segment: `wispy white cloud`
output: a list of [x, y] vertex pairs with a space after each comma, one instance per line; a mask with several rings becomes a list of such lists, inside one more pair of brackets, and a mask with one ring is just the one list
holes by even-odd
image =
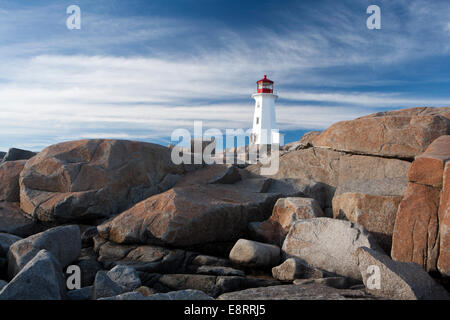
[[[142, 77], [149, 80], [133, 81], [131, 70], [121, 67], [121, 72], [114, 75], [119, 78], [126, 78], [131, 81], [109, 81], [102, 75], [94, 76], [96, 68], [92, 65], [85, 77], [86, 83], [80, 73], [75, 84], [65, 84], [63, 75], [47, 82], [41, 81], [39, 86], [32, 85], [32, 81], [23, 87], [19, 86], [0, 89], [1, 102], [0, 109], [1, 128], [0, 137], [19, 133], [30, 136], [55, 137], [60, 140], [90, 137], [107, 137], [136, 139], [167, 138], [173, 129], [181, 127], [191, 129], [193, 120], [203, 120], [208, 127], [227, 128], [246, 127], [250, 125], [253, 107], [249, 95], [253, 88], [246, 88], [232, 81], [222, 81], [213, 76], [203, 77], [192, 72], [186, 78], [153, 72]], [[368, 112], [357, 108], [347, 108], [346, 112], [342, 112], [342, 108], [328, 108], [313, 106], [287, 106], [279, 105], [278, 110], [278, 120], [284, 130], [303, 128], [323, 129], [335, 121], [354, 118]], [[338, 94], [317, 95], [310, 93], [304, 93], [297, 96], [295, 92], [285, 92], [286, 98], [339, 102], [348, 101], [355, 103], [361, 97]], [[194, 104], [195, 99], [212, 100], [213, 99], [248, 98], [248, 102], [235, 101], [227, 104], [210, 103], [206, 105]], [[130, 132], [137, 129], [141, 132], [137, 135]], [[96, 66], [102, 71], [108, 68], [101, 66]], [[371, 101], [370, 97], [366, 97], [366, 104]], [[86, 57], [79, 58], [86, 63]], [[57, 79], [61, 79], [61, 83], [57, 85]], [[108, 128], [109, 133], [101, 132]], [[139, 60], [141, 66], [143, 61]]]
[[307, 92], [294, 90], [294, 91], [283, 92], [283, 98], [296, 101], [302, 100], [319, 102], [323, 102], [339, 104], [353, 105], [363, 107], [379, 108], [388, 107], [401, 107], [424, 106], [431, 106], [438, 107], [450, 105], [450, 99], [440, 98], [412, 98], [406, 94], [396, 92], [390, 93], [382, 93], [378, 92], [374, 93], [348, 92], [347, 93], [331, 92], [322, 93], [318, 92]]
[[[0, 150], [15, 144], [37, 150], [50, 143], [79, 138], [116, 138], [166, 141], [173, 129], [182, 127], [190, 129], [194, 120], [203, 120], [206, 127], [227, 128], [246, 128], [251, 124], [253, 105], [250, 96], [257, 79], [266, 73], [273, 77], [279, 90], [278, 121], [282, 130], [311, 129], [323, 129], [337, 121], [351, 119], [382, 108], [450, 105], [446, 97], [432, 98], [385, 89], [381, 92], [367, 92], [347, 89], [362, 84], [385, 85], [395, 80], [367, 76], [363, 70], [374, 73], [427, 56], [448, 54], [449, 34], [446, 30], [450, 16], [450, 5], [445, 4], [435, 11], [421, 7], [425, 2], [418, 0], [401, 4], [410, 18], [402, 25], [396, 20], [387, 1], [383, 11], [383, 33], [368, 33], [365, 27], [365, 13], [359, 14], [344, 7], [333, 5], [311, 15], [315, 20], [296, 29], [276, 30], [260, 28], [242, 33], [223, 28], [214, 31], [220, 46], [212, 49], [192, 36], [200, 28], [191, 21], [164, 19], [102, 17], [87, 14], [84, 24], [88, 30], [75, 36], [71, 33], [51, 32], [47, 38], [37, 40], [30, 36], [0, 48], [0, 58], [4, 58], [0, 74]], [[110, 47], [128, 47], [146, 41], [153, 43], [166, 38], [177, 39], [186, 50], [164, 51], [168, 48], [150, 46], [140, 54], [111, 54]], [[54, 15], [52, 8], [45, 8], [40, 11], [0, 12], [0, 17], [8, 17], [10, 23], [31, 17], [40, 21], [49, 14]], [[286, 26], [297, 25], [299, 18], [284, 11], [282, 18]], [[0, 40], [17, 31], [13, 26], [0, 26]], [[361, 68], [361, 73], [335, 72], [335, 68]]]
[[[241, 77], [241, 71], [230, 67], [224, 78], [212, 71], [218, 68], [227, 69], [227, 63], [208, 57], [209, 63], [200, 64], [195, 61], [170, 61], [158, 59], [74, 56], [41, 56], [32, 59], [15, 71], [11, 83], [0, 85], [0, 137], [13, 134], [49, 136], [61, 140], [90, 137], [104, 137], [145, 139], [169, 137], [174, 128], [192, 128], [193, 121], [202, 119], [207, 127], [226, 128], [247, 128], [251, 122], [253, 106], [250, 94], [254, 88], [253, 83], [258, 73], [246, 76], [246, 80]], [[323, 129], [336, 121], [354, 118], [367, 113], [377, 107], [395, 104], [416, 105], [424, 102], [392, 94], [332, 93], [320, 93], [291, 90], [282, 91], [278, 111], [278, 120], [282, 130], [308, 129]], [[298, 101], [326, 102], [328, 106], [310, 105], [306, 102], [298, 103]], [[247, 68], [252, 71], [252, 66], [248, 62]], [[216, 101], [231, 101], [225, 104]], [[434, 101], [440, 104], [444, 101]]]

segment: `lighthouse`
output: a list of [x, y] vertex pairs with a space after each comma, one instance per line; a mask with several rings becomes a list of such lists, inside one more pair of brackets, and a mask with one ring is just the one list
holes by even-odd
[[257, 81], [257, 92], [252, 95], [252, 97], [255, 101], [255, 108], [253, 120], [253, 128], [250, 137], [250, 143], [256, 145], [269, 145], [274, 144], [283, 145], [283, 136], [280, 134], [276, 124], [275, 100], [279, 97], [274, 92], [274, 82], [269, 79], [265, 74], [263, 79]]

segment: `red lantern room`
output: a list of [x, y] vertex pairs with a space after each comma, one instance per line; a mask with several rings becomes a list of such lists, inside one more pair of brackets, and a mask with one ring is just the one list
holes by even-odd
[[274, 82], [268, 79], [266, 75], [264, 75], [264, 78], [258, 81], [257, 82], [257, 92], [260, 93], [273, 93], [273, 84]]

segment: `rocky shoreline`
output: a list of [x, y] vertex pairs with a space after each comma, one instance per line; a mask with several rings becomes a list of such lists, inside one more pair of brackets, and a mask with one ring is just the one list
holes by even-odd
[[280, 151], [278, 174], [267, 176], [260, 175], [261, 163], [243, 166], [213, 165], [174, 165], [169, 148], [149, 143], [119, 140], [85, 140], [66, 142], [50, 146], [36, 154], [15, 148], [4, 154], [0, 166], [0, 300], [49, 299], [87, 300], [96, 299], [119, 300], [232, 300], [273, 299], [300, 300], [449, 299], [450, 201], [450, 107], [444, 108], [416, 108], [378, 113], [353, 120], [336, 123], [325, 131], [308, 133], [298, 141], [285, 146]]

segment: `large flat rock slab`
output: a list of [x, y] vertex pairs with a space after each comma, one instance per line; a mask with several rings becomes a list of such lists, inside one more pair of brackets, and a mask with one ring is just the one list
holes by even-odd
[[121, 140], [102, 140], [98, 139], [66, 142], [48, 147], [27, 162], [21, 174], [20, 183], [21, 192], [20, 197], [21, 208], [25, 212], [42, 221], [61, 223], [84, 221], [107, 217], [121, 212], [129, 208], [134, 204], [152, 195], [162, 191], [159, 185], [167, 174], [176, 174], [183, 173], [183, 166], [175, 166], [171, 160], [171, 153], [168, 148], [155, 144]]
[[[339, 174], [339, 163], [340, 159], [344, 154], [336, 151], [319, 148], [308, 148], [287, 153], [280, 157], [279, 164], [279, 171], [274, 175], [267, 176], [275, 180], [268, 189], [267, 192], [280, 192], [287, 196], [303, 196], [313, 198], [317, 201], [322, 208], [331, 207], [331, 200], [338, 184]], [[245, 169], [253, 174], [259, 175], [261, 171], [261, 164], [254, 164]]]
[[450, 107], [438, 108], [433, 108], [423, 107], [394, 111], [380, 112], [348, 121], [338, 122], [330, 127], [313, 140], [313, 146], [327, 147], [336, 150], [354, 153], [380, 156], [412, 159], [416, 156], [424, 152], [427, 147], [437, 138], [450, 133]]
[[339, 173], [337, 188], [335, 195], [351, 192], [368, 194], [373, 195], [387, 196], [389, 195], [402, 196], [405, 192], [408, 182], [408, 171], [411, 165], [409, 161], [371, 156], [355, 155], [345, 155], [340, 158], [338, 171]]
[[187, 247], [209, 243], [235, 241], [246, 234], [248, 223], [255, 221], [263, 221], [269, 217], [276, 201], [281, 195], [273, 193], [261, 193], [246, 190], [240, 183], [230, 184], [208, 184], [214, 177], [220, 176], [227, 170], [226, 166], [215, 165], [191, 172], [178, 182], [175, 187], [163, 193], [147, 198], [111, 220], [98, 227], [99, 232], [102, 237], [117, 243], [132, 243], [164, 245]]
[[147, 244], [168, 245], [184, 247], [213, 242], [236, 241], [246, 232], [248, 223], [254, 221], [261, 221], [267, 219], [278, 196], [273, 194], [245, 193], [239, 192], [231, 186], [221, 185], [211, 185], [207, 186], [197, 185], [198, 186], [177, 187], [158, 195], [153, 196], [139, 203], [110, 221], [98, 227], [99, 232], [103, 237], [118, 243], [140, 243]]
[[[408, 183], [407, 177], [411, 162], [399, 159], [387, 158], [377, 156], [353, 155], [324, 148], [311, 147], [311, 148], [289, 152], [280, 157], [278, 173], [268, 176], [274, 180], [266, 192], [280, 192], [293, 197], [296, 191], [298, 195], [315, 199], [323, 209], [332, 207], [332, 200], [335, 195], [352, 192], [384, 196], [403, 196]], [[256, 175], [260, 173], [260, 164], [250, 165], [246, 170]]]

